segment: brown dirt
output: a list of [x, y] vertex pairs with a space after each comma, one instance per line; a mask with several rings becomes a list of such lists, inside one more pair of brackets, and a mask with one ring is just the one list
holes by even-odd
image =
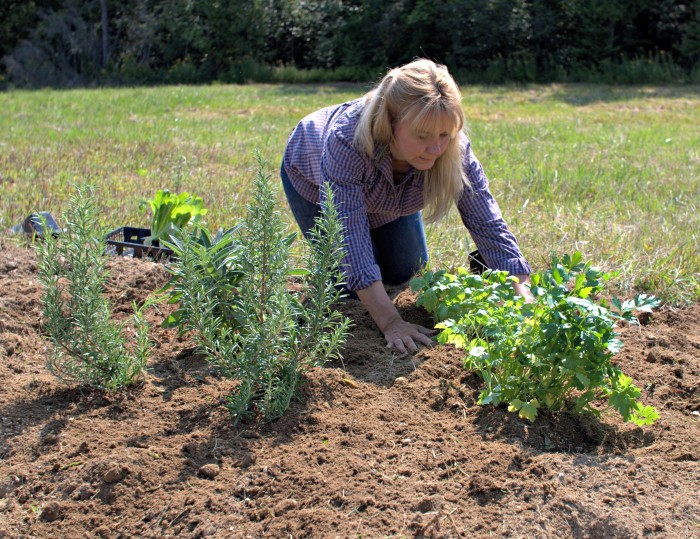
[[[353, 335], [344, 349], [344, 362], [311, 371], [304, 387], [305, 402], [295, 403], [281, 421], [234, 426], [222, 402], [232, 383], [218, 377], [193, 352], [193, 343], [170, 330], [153, 329], [156, 346], [143, 386], [111, 396], [60, 385], [45, 369], [47, 341], [40, 331], [41, 296], [33, 251], [15, 245], [0, 248], [0, 538], [253, 537], [355, 537], [700, 538], [700, 448], [700, 304], [684, 310], [665, 308], [645, 320], [643, 326], [620, 330], [625, 345], [617, 361], [643, 391], [643, 401], [656, 406], [662, 417], [654, 426], [640, 429], [607, 412], [600, 418], [541, 415], [532, 425], [501, 409], [475, 405], [480, 380], [461, 367], [460, 352], [449, 348], [425, 349], [404, 358], [383, 347], [381, 336], [358, 302], [348, 301], [342, 308], [354, 321]], [[134, 259], [114, 258], [109, 292], [119, 317], [128, 311], [131, 299], [142, 300], [166, 281], [162, 265]], [[396, 289], [394, 299], [405, 318], [430, 325], [429, 317], [414, 305], [409, 291]]]

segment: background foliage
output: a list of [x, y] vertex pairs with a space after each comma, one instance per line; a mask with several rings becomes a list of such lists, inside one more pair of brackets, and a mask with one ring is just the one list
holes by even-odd
[[700, 0], [391, 0], [78, 0], [10, 0], [0, 4], [0, 83], [22, 86], [63, 86], [93, 84], [120, 84], [271, 81], [367, 80], [375, 78], [387, 68], [425, 55], [447, 64], [462, 82], [504, 82], [592, 81], [618, 83], [700, 81]]

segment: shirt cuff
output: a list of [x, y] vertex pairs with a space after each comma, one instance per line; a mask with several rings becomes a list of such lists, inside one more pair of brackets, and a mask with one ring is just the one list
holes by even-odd
[[521, 258], [510, 258], [507, 259], [495, 261], [491, 267], [491, 269], [504, 271], [508, 271], [512, 275], [530, 275], [532, 271], [527, 261]]

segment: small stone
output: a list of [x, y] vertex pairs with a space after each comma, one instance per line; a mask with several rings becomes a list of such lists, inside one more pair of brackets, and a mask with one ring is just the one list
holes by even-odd
[[14, 488], [14, 487], [11, 482], [7, 482], [5, 483], [0, 483], [0, 499], [2, 499], [8, 496], [13, 492]]
[[237, 464], [240, 468], [247, 468], [256, 462], [257, 458], [256, 454], [251, 452], [246, 452], [240, 459]]
[[101, 538], [102, 539], [109, 539], [111, 536], [111, 531], [109, 527], [107, 526], [101, 526], [96, 529], [95, 530], [95, 535]]
[[400, 376], [394, 380], [394, 384], [392, 385], [399, 386], [406, 385], [408, 382], [407, 378]]
[[95, 493], [92, 488], [90, 484], [84, 483], [75, 490], [73, 495], [73, 499], [78, 500], [86, 500], [91, 498]]
[[112, 484], [112, 483], [116, 483], [124, 479], [125, 475], [123, 468], [113, 463], [106, 472], [103, 477], [104, 482]]
[[420, 513], [427, 513], [431, 512], [438, 511], [442, 508], [444, 501], [443, 497], [438, 495], [430, 496], [424, 498], [414, 505], [412, 509]]
[[204, 528], [200, 531], [198, 535], [202, 537], [209, 537], [214, 536], [217, 532], [216, 528], [215, 527], [210, 525]]
[[199, 475], [200, 475], [208, 479], [213, 479], [220, 474], [220, 468], [217, 464], [209, 463], [211, 464], [206, 464], [200, 467], [198, 471]]
[[47, 522], [52, 522], [58, 519], [62, 516], [62, 508], [58, 502], [53, 501], [46, 504], [41, 510], [40, 519]]
[[59, 438], [58, 434], [54, 433], [47, 433], [42, 439], [42, 443], [45, 445], [54, 445], [59, 442]]
[[280, 502], [273, 508], [273, 513], [278, 517], [283, 515], [296, 508], [297, 507], [297, 503], [295, 499], [288, 499]]

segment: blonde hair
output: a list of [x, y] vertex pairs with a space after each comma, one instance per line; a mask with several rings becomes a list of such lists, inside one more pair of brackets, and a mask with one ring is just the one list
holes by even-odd
[[469, 186], [469, 182], [463, 170], [459, 134], [464, 125], [464, 114], [461, 104], [461, 92], [445, 66], [426, 59], [419, 59], [403, 66], [390, 70], [376, 87], [366, 94], [364, 107], [353, 140], [355, 146], [374, 158], [375, 143], [380, 143], [388, 148], [393, 138], [393, 129], [396, 124], [407, 121], [413, 131], [433, 130], [446, 112], [452, 126], [448, 147], [430, 169], [423, 171], [423, 193], [425, 204], [425, 220], [432, 223], [445, 216], [464, 188]]

